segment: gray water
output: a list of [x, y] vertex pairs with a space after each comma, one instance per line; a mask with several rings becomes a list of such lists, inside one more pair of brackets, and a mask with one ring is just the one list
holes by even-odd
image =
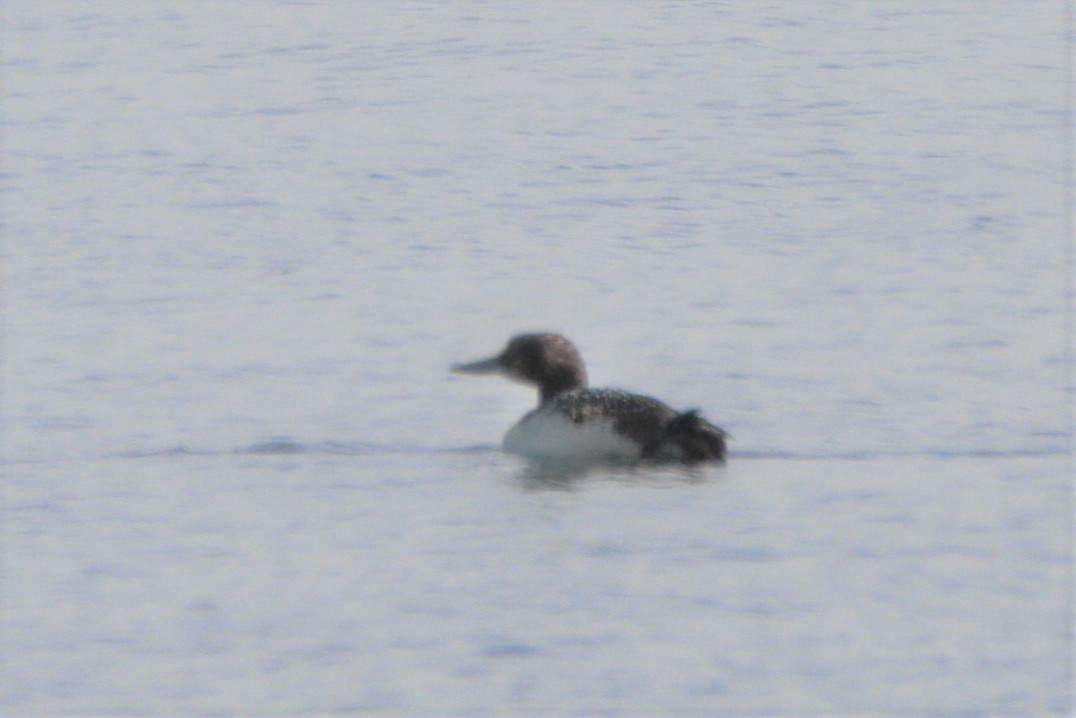
[[[3, 712], [10, 715], [639, 715], [1065, 715], [1072, 709], [1071, 359], [1066, 6], [1063, 2], [838, 3], [127, 3], [4, 3], [4, 346]], [[494, 353], [513, 332], [558, 329], [579, 343], [594, 383], [651, 393], [680, 408], [697, 407], [734, 436], [728, 465], [691, 469], [629, 467], [570, 474], [542, 470], [498, 451], [500, 436], [536, 400], [532, 391], [503, 381], [449, 377], [448, 364]]]

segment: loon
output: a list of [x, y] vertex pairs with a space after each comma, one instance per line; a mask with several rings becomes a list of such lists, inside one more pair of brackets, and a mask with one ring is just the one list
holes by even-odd
[[531, 333], [514, 336], [500, 353], [488, 359], [451, 366], [452, 371], [461, 374], [496, 374], [539, 387], [539, 405], [510, 429], [503, 440], [503, 448], [506, 452], [536, 459], [568, 461], [656, 462], [693, 464], [708, 461], [725, 461], [727, 432], [702, 418], [696, 410], [678, 412], [655, 398], [619, 390], [587, 388], [587, 374], [579, 351], [566, 337], [551, 333]]

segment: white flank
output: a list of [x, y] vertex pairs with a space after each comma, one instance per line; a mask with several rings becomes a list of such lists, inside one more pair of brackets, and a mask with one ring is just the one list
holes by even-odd
[[503, 448], [506, 452], [527, 457], [565, 461], [634, 461], [640, 459], [640, 447], [635, 443], [614, 432], [612, 419], [594, 419], [581, 423], [576, 423], [557, 413], [536, 412], [526, 416], [510, 429], [503, 441]]

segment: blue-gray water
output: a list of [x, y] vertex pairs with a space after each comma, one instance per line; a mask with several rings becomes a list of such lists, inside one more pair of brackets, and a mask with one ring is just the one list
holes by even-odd
[[[9, 715], [436, 714], [499, 715], [827, 714], [1064, 715], [1072, 709], [1070, 354], [1065, 3], [698, 3], [33, 3], [3, 3], [4, 389], [3, 711]], [[735, 437], [727, 467], [603, 470], [576, 477], [540, 471], [496, 450], [501, 435], [536, 397], [507, 381], [449, 378], [447, 365], [493, 353], [513, 332], [556, 328], [579, 343], [594, 383], [653, 393], [677, 407], [698, 407]]]

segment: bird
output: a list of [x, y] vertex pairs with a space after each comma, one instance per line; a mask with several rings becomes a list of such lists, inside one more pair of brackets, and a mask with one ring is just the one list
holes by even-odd
[[505, 452], [537, 460], [630, 463], [642, 462], [694, 464], [705, 462], [725, 462], [728, 433], [703, 418], [697, 410], [677, 411], [655, 398], [622, 390], [589, 388], [585, 366], [580, 353], [573, 343], [560, 333], [536, 332], [514, 335], [499, 353], [489, 358], [450, 366], [453, 373], [468, 375], [500, 375], [538, 388], [539, 406], [523, 416], [505, 435], [502, 446]]

